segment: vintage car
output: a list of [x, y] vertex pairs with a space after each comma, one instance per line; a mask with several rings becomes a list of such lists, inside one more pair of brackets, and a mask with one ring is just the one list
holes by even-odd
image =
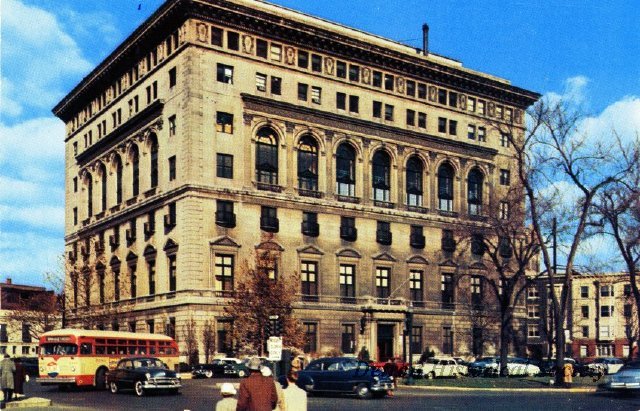
[[361, 398], [382, 397], [394, 389], [393, 378], [381, 371], [364, 362], [353, 358], [343, 357], [328, 357], [312, 361], [305, 369], [299, 372], [297, 385], [306, 391], [311, 393], [322, 392], [331, 393], [354, 394]]
[[231, 375], [243, 377], [247, 374], [246, 369], [239, 369], [244, 364], [242, 360], [235, 358], [219, 358], [214, 360], [208, 364], [199, 364], [195, 366], [192, 372], [192, 376], [195, 378], [211, 378], [215, 376]]
[[160, 359], [151, 357], [132, 357], [121, 359], [117, 364], [116, 368], [108, 372], [106, 376], [106, 382], [111, 392], [115, 394], [124, 389], [132, 389], [137, 396], [143, 396], [145, 392], [162, 390], [177, 393], [181, 387], [181, 379], [179, 374], [169, 369]]
[[416, 370], [420, 370], [419, 374], [426, 378], [430, 379], [438, 377], [456, 377], [466, 375], [468, 374], [468, 368], [466, 365], [458, 364], [457, 360], [451, 357], [432, 357], [434, 358], [429, 358], [423, 363], [415, 366]]
[[[509, 376], [534, 376], [540, 374], [540, 368], [525, 358], [513, 357], [508, 357], [506, 373]], [[497, 376], [500, 371], [500, 357], [486, 357], [470, 364], [468, 368], [470, 376]]]
[[603, 385], [598, 388], [602, 388], [613, 391], [636, 391], [640, 389], [640, 361], [632, 361], [623, 366], [615, 373], [609, 376], [605, 377], [605, 381]]
[[587, 364], [587, 368], [590, 374], [594, 375], [601, 374], [613, 374], [619, 371], [624, 364], [624, 362], [620, 359], [612, 357], [602, 357], [596, 358], [591, 362]]

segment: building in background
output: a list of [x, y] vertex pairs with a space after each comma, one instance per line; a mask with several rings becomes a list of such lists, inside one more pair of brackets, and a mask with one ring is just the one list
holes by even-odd
[[[67, 301], [69, 321], [78, 323], [100, 310], [112, 312], [90, 327], [169, 333], [181, 342], [181, 331], [192, 318], [201, 326], [207, 319], [215, 321], [218, 353], [232, 350], [226, 336], [234, 321], [222, 311], [242, 277], [241, 268], [257, 250], [269, 250], [277, 255], [274, 278], [300, 274], [300, 295], [295, 312], [307, 335], [307, 353], [340, 352], [354, 355], [363, 346], [380, 361], [402, 353], [408, 340], [415, 354], [429, 347], [444, 354], [475, 355], [494, 350], [496, 321], [476, 326], [470, 318], [489, 316], [492, 303], [480, 280], [487, 272], [477, 255], [464, 262], [456, 260], [455, 229], [482, 224], [489, 198], [509, 188], [512, 162], [509, 137], [496, 131], [495, 123], [507, 124], [517, 133], [524, 132], [524, 112], [540, 95], [511, 85], [507, 80], [468, 69], [458, 61], [429, 52], [427, 38], [421, 50], [268, 3], [246, 0], [167, 1], [85, 78], [53, 109], [65, 124]], [[405, 315], [413, 309], [412, 329], [405, 330]]]
[[[12, 356], [24, 356], [35, 357], [37, 353], [38, 341], [35, 335], [41, 324], [40, 320], [45, 314], [38, 314], [38, 310], [51, 308], [46, 304], [40, 304], [44, 301], [56, 298], [53, 292], [41, 287], [13, 284], [12, 280], [8, 278], [4, 283], [0, 283], [0, 354], [8, 354]], [[57, 313], [49, 313], [51, 318], [59, 318]], [[54, 319], [52, 326], [56, 323]]]
[[[590, 359], [596, 357], [611, 357], [628, 358], [630, 352], [635, 354], [637, 350], [638, 328], [637, 310], [632, 293], [628, 273], [599, 273], [601, 274], [574, 275], [568, 301], [569, 309], [564, 329], [567, 339], [566, 355], [581, 359]], [[528, 343], [530, 352], [535, 355], [547, 355], [549, 344], [547, 336], [554, 323], [554, 316], [552, 311], [547, 278], [542, 276], [535, 286], [528, 290], [527, 308], [528, 316]], [[557, 295], [559, 295], [564, 277], [558, 276]]]

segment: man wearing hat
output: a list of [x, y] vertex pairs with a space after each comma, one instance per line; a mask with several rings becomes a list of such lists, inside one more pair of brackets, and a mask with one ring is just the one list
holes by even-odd
[[215, 411], [235, 411], [237, 407], [237, 401], [234, 397], [236, 393], [236, 389], [234, 388], [233, 384], [227, 382], [222, 384], [221, 383], [220, 392], [223, 398], [223, 399], [217, 402]]
[[263, 376], [260, 371], [261, 365], [261, 361], [258, 357], [253, 357], [247, 362], [247, 367], [250, 371], [250, 375], [240, 382], [238, 402], [236, 411], [272, 411], [276, 406], [278, 398], [273, 378]]

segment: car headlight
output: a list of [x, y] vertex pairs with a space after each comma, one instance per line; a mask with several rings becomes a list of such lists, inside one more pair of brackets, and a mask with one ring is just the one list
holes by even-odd
[[151, 375], [150, 373], [146, 373], [145, 375], [147, 380], [150, 380], [151, 379]]
[[76, 370], [75, 366], [71, 366], [71, 368], [70, 368], [72, 372], [75, 372]]
[[176, 377], [177, 379], [181, 379], [181, 374], [180, 373], [176, 373]]
[[394, 377], [393, 376], [389, 376], [389, 378], [392, 382], [394, 379]]
[[374, 376], [373, 379], [374, 381], [378, 382], [379, 381], [379, 377], [378, 376]]

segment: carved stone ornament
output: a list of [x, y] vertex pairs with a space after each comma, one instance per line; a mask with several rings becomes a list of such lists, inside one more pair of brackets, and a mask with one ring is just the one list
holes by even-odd
[[435, 102], [437, 99], [437, 88], [434, 86], [429, 86], [429, 90], [428, 94], [429, 98], [429, 101]]
[[253, 46], [254, 42], [253, 37], [252, 37], [248, 35], [244, 35], [243, 38], [243, 50], [244, 52], [249, 54], [253, 54]]
[[496, 107], [494, 102], [488, 102], [488, 115], [491, 117], [495, 117], [496, 111]]
[[514, 115], [514, 117], [515, 123], [520, 124], [522, 124], [522, 120], [523, 114], [522, 110], [518, 109], [516, 109]]
[[166, 43], [162, 42], [157, 46], [157, 52], [158, 60], [159, 62], [164, 60], [165, 56], [165, 44]]
[[466, 110], [467, 108], [467, 96], [464, 94], [459, 94], [458, 97], [458, 107], [463, 110]]
[[179, 28], [178, 33], [178, 41], [180, 45], [184, 44], [186, 40], [187, 30], [187, 26], [188, 25], [184, 24]]
[[330, 57], [326, 57], [325, 60], [325, 70], [326, 74], [328, 74], [333, 75], [334, 71], [334, 59]]
[[405, 82], [404, 78], [400, 77], [399, 76], [396, 80], [396, 89], [398, 93], [404, 93], [405, 87]]
[[206, 43], [208, 42], [208, 25], [204, 23], [200, 22], [196, 24], [197, 39], [199, 42]]
[[362, 70], [362, 82], [365, 84], [370, 84], [371, 80], [371, 71], [368, 67], [364, 67]]
[[286, 64], [291, 65], [295, 64], [295, 57], [296, 55], [295, 50], [293, 47], [287, 46], [285, 49], [285, 54]]

